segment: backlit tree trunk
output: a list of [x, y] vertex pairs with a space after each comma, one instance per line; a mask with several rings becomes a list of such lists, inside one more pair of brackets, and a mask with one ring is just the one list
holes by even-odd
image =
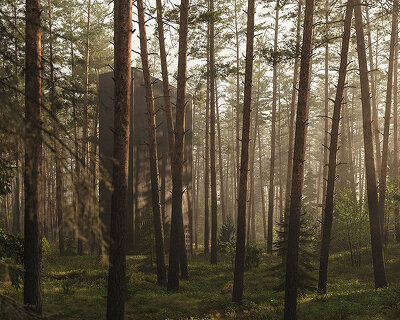
[[304, 166], [305, 154], [307, 117], [310, 82], [310, 63], [312, 51], [311, 47], [312, 39], [314, 4], [314, 0], [306, 0], [305, 14], [303, 26], [303, 35], [300, 72], [299, 89], [297, 110], [295, 135], [292, 179], [288, 237], [288, 244], [286, 270], [285, 291], [285, 297], [284, 320], [296, 320], [297, 295], [298, 269], [299, 237], [300, 221], [304, 175]]
[[[179, 45], [179, 46], [178, 57], [177, 92], [176, 110], [175, 133], [175, 145], [172, 178], [173, 189], [172, 194], [172, 212], [171, 223], [170, 246], [169, 266], [168, 273], [168, 285], [167, 287], [169, 291], [174, 291], [179, 289], [179, 261], [181, 264], [182, 278], [187, 278], [187, 260], [181, 258], [186, 256], [184, 244], [182, 204], [183, 186], [184, 139], [185, 127], [186, 91], [187, 69], [188, 22], [189, 8], [189, 0], [182, 0], [180, 7]], [[182, 272], [182, 267], [186, 269], [186, 273]]]
[[273, 217], [274, 205], [274, 189], [275, 187], [274, 182], [275, 160], [276, 131], [277, 88], [278, 85], [277, 80], [278, 67], [277, 52], [279, 25], [279, 0], [277, 0], [275, 10], [275, 33], [274, 37], [273, 70], [273, 83], [272, 106], [272, 112], [271, 135], [271, 150], [270, 165], [269, 180], [268, 203], [268, 223], [267, 246], [267, 253], [272, 253], [273, 235], [273, 225], [274, 221]]
[[255, 5], [254, 0], [248, 0], [247, 19], [246, 63], [245, 68], [244, 96], [243, 111], [242, 139], [241, 160], [239, 185], [238, 198], [237, 229], [236, 249], [234, 275], [234, 279], [232, 299], [233, 302], [240, 302], [243, 296], [244, 274], [245, 250], [246, 226], [247, 187], [249, 150], [251, 117], [251, 102], [252, 82], [254, 43], [254, 25]]
[[362, 103], [363, 127], [365, 161], [367, 190], [368, 204], [370, 225], [371, 241], [373, 264], [375, 285], [376, 289], [387, 285], [382, 245], [382, 237], [380, 227], [380, 222], [378, 208], [378, 202], [376, 181], [374, 157], [371, 121], [371, 108], [369, 88], [367, 63], [361, 7], [360, 0], [355, 0], [355, 24], [357, 36], [357, 48], [360, 72], [361, 97]]
[[124, 315], [126, 295], [126, 224], [129, 209], [128, 208], [128, 177], [129, 155], [130, 111], [131, 81], [131, 48], [132, 26], [132, 0], [114, 0], [114, 7], [114, 117], [114, 145], [113, 156], [114, 158], [112, 183], [113, 187], [111, 209], [110, 242], [107, 301], [107, 320], [120, 320], [124, 319]]
[[40, 218], [41, 206], [40, 201], [41, 197], [42, 173], [42, 136], [41, 129], [42, 125], [41, 102], [41, 18], [40, 20], [41, 7], [40, 0], [26, 0], [25, 52], [25, 161], [25, 173], [24, 177], [25, 193], [24, 241], [24, 304], [35, 312], [41, 313], [42, 307], [41, 278], [41, 245]]
[[157, 267], [157, 284], [163, 284], [166, 280], [166, 268], [164, 260], [164, 240], [159, 191], [159, 180], [158, 159], [158, 155], [156, 133], [156, 122], [154, 106], [154, 96], [150, 73], [150, 68], [148, 59], [147, 40], [144, 9], [143, 0], [138, 0], [137, 3], [139, 27], [141, 58], [146, 96], [145, 97], [147, 109], [148, 127], [148, 141], [150, 161], [151, 189], [155, 244], [156, 259]]
[[338, 141], [340, 117], [343, 101], [344, 91], [347, 69], [352, 15], [354, 5], [353, 0], [348, 0], [346, 7], [346, 11], [344, 23], [344, 29], [341, 48], [341, 60], [339, 70], [339, 75], [337, 88], [334, 105], [334, 109], [332, 119], [332, 127], [330, 135], [329, 158], [329, 163], [327, 185], [326, 198], [324, 202], [325, 206], [324, 211], [324, 218], [322, 228], [322, 238], [320, 260], [319, 278], [318, 285], [318, 293], [326, 294], [328, 266], [329, 252], [333, 217], [334, 203], [334, 192], [336, 176], [336, 159], [338, 147]]
[[385, 227], [385, 210], [386, 188], [387, 174], [389, 150], [389, 140], [390, 122], [392, 98], [393, 82], [393, 72], [395, 52], [395, 47], [397, 43], [398, 25], [398, 17], [399, 5], [398, 0], [394, 0], [393, 3], [392, 26], [390, 44], [390, 48], [388, 68], [387, 88], [386, 92], [385, 115], [383, 139], [381, 169], [379, 183], [379, 198], [378, 209], [380, 220], [382, 238], [385, 239], [385, 235], [387, 231]]
[[214, 9], [214, 0], [210, 0], [210, 15], [211, 13], [210, 22], [210, 149], [211, 181], [211, 260], [211, 264], [217, 264], [217, 197], [216, 174], [216, 152], [215, 125], [216, 115], [215, 111], [216, 105], [215, 100], [215, 78], [216, 74], [215, 63], [215, 48], [214, 44], [215, 40], [215, 32]]

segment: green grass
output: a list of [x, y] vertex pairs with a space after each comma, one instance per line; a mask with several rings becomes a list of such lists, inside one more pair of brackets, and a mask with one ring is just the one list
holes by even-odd
[[[230, 261], [222, 261], [216, 266], [211, 266], [204, 255], [199, 254], [189, 258], [190, 280], [181, 282], [180, 292], [168, 293], [165, 288], [155, 285], [154, 266], [150, 267], [143, 258], [129, 258], [127, 271], [128, 281], [128, 295], [126, 303], [126, 319], [133, 319], [260, 319], [281, 319], [283, 311], [283, 293], [274, 292], [273, 288], [279, 283], [276, 274], [270, 270], [272, 265], [277, 264], [279, 258], [275, 256], [264, 256], [262, 264], [257, 268], [246, 272], [244, 298], [241, 304], [231, 303], [231, 293], [233, 274]], [[313, 292], [299, 298], [298, 313], [300, 319], [334, 320], [339, 319], [400, 319], [400, 245], [393, 245], [386, 248], [386, 264], [388, 278], [390, 285], [387, 289], [374, 290], [371, 260], [369, 251], [365, 251], [363, 265], [357, 269], [350, 266], [348, 253], [335, 254], [330, 262], [328, 294], [320, 297]], [[81, 319], [88, 320], [105, 318], [107, 274], [107, 267], [95, 256], [58, 257], [53, 254], [45, 258], [43, 265], [43, 312], [48, 319]], [[0, 286], [0, 292], [22, 302], [22, 289], [16, 290], [8, 283], [2, 282]]]

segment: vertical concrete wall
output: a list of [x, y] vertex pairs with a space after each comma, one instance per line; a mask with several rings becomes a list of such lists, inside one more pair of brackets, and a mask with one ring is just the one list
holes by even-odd
[[[132, 67], [132, 80], [133, 78], [131, 105], [131, 115], [129, 169], [129, 213], [127, 221], [127, 249], [134, 253], [142, 253], [149, 249], [149, 235], [148, 231], [152, 226], [151, 193], [149, 157], [149, 152], [147, 142], [147, 111], [145, 101], [145, 91], [142, 72], [138, 69]], [[111, 186], [113, 159], [113, 132], [114, 128], [113, 111], [114, 105], [113, 101], [114, 89], [113, 73], [100, 74], [99, 83], [99, 151], [100, 155], [101, 175], [99, 195], [100, 203], [100, 216], [104, 229], [104, 237], [107, 241], [111, 216]], [[153, 84], [155, 103], [159, 160], [160, 184], [160, 192], [165, 236], [168, 244], [170, 224], [172, 187], [167, 126], [163, 103], [162, 81], [153, 78]], [[184, 223], [188, 224], [188, 215], [192, 208], [191, 190], [192, 186], [192, 103], [191, 96], [187, 95], [188, 100], [186, 112], [186, 124], [184, 178], [184, 184], [185, 190], [183, 207], [184, 213]], [[176, 88], [171, 86], [170, 94], [174, 112], [176, 99]]]

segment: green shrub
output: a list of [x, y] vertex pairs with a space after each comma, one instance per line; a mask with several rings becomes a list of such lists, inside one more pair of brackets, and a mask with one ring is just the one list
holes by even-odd
[[255, 244], [250, 243], [246, 246], [245, 265], [246, 269], [248, 270], [253, 268], [257, 268], [260, 265], [261, 261], [262, 249], [256, 246]]
[[[22, 266], [24, 258], [24, 249], [23, 238], [18, 235], [12, 235], [7, 233], [2, 229], [0, 229], [0, 265], [3, 270], [5, 275], [9, 278], [13, 286], [17, 289], [19, 288], [23, 280], [24, 271]], [[4, 278], [7, 279], [7, 277]]]

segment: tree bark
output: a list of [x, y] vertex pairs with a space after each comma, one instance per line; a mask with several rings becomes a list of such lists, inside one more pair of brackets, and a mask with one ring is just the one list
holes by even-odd
[[[398, 63], [399, 49], [398, 40], [397, 38], [395, 51], [394, 72], [394, 94], [393, 105], [394, 103], [393, 110], [394, 126], [393, 130], [394, 130], [393, 136], [394, 142], [394, 158], [393, 162], [394, 172], [394, 178], [397, 182], [399, 178], [399, 161], [398, 156], [399, 158], [398, 135], [398, 77]], [[397, 204], [394, 210], [395, 230], [395, 240], [400, 243], [400, 229], [399, 208]]]
[[247, 19], [246, 63], [245, 68], [244, 96], [243, 112], [241, 162], [240, 173], [238, 199], [237, 228], [235, 264], [234, 273], [234, 279], [232, 299], [233, 302], [241, 302], [243, 294], [245, 251], [246, 221], [247, 189], [248, 167], [248, 158], [250, 137], [251, 113], [251, 102], [252, 82], [254, 43], [254, 26], [255, 4], [255, 0], [248, 0]]
[[224, 183], [223, 170], [222, 148], [221, 133], [220, 119], [219, 112], [217, 88], [217, 84], [216, 87], [216, 114], [217, 120], [218, 142], [218, 155], [219, 165], [220, 187], [220, 200], [221, 204], [222, 222], [225, 223], [226, 219], [226, 203]]
[[383, 137], [382, 156], [381, 169], [379, 183], [379, 199], [378, 208], [382, 238], [385, 239], [387, 231], [385, 225], [385, 206], [386, 192], [387, 172], [389, 152], [389, 142], [390, 120], [392, 99], [393, 83], [393, 74], [395, 51], [395, 46], [397, 45], [398, 23], [398, 17], [399, 5], [398, 0], [393, 0], [392, 28], [391, 33], [389, 58], [386, 97], [385, 109], [384, 130]]
[[41, 244], [40, 219], [41, 205], [40, 201], [41, 195], [42, 173], [42, 135], [41, 131], [42, 123], [41, 100], [41, 18], [40, 20], [41, 7], [40, 0], [26, 0], [25, 50], [25, 173], [24, 177], [25, 193], [24, 242], [24, 304], [33, 311], [40, 314], [42, 310], [41, 271]]
[[147, 109], [148, 127], [148, 139], [151, 182], [152, 205], [154, 229], [155, 245], [157, 272], [157, 284], [161, 285], [166, 282], [166, 268], [164, 260], [164, 240], [159, 191], [159, 179], [158, 158], [158, 154], [156, 132], [156, 122], [154, 104], [154, 96], [150, 73], [150, 68], [148, 59], [147, 40], [144, 9], [143, 0], [138, 0], [137, 3], [141, 57], [146, 96], [145, 97]]
[[[371, 85], [372, 103], [373, 131], [375, 140], [376, 150], [376, 156], [377, 172], [381, 172], [381, 160], [382, 162], [380, 143], [380, 137], [378, 116], [377, 97], [377, 87], [376, 70], [374, 70], [378, 67], [377, 63], [374, 69], [373, 57], [373, 50], [371, 34], [371, 27], [369, 15], [369, 6], [367, 5], [365, 6], [366, 16], [366, 21], [368, 41], [369, 57], [369, 61], [371, 73], [371, 77], [370, 81]], [[378, 40], [377, 45], [378, 47]]]
[[371, 118], [371, 108], [368, 77], [368, 73], [363, 25], [360, 0], [355, 0], [355, 23], [357, 38], [357, 48], [360, 72], [360, 81], [362, 101], [363, 126], [364, 144], [367, 190], [368, 204], [370, 225], [371, 241], [373, 264], [375, 284], [375, 288], [385, 287], [387, 284], [383, 254], [382, 243], [382, 237], [380, 227], [380, 222], [378, 208], [378, 202], [376, 180], [373, 148]]
[[209, 167], [210, 154], [209, 143], [209, 137], [210, 111], [210, 67], [209, 69], [210, 61], [210, 57], [209, 53], [210, 47], [210, 42], [209, 31], [210, 27], [208, 24], [207, 39], [207, 82], [206, 105], [206, 114], [205, 147], [205, 161], [204, 194], [204, 214], [205, 218], [204, 225], [204, 253], [207, 254], [209, 253], [209, 202], [210, 184], [209, 180], [210, 176]]
[[215, 98], [215, 79], [216, 75], [215, 62], [215, 44], [214, 46], [215, 39], [214, 0], [210, 0], [210, 48], [210, 147], [211, 183], [211, 254], [210, 260], [211, 264], [217, 264], [217, 197], [216, 174], [216, 156], [215, 152], [216, 150], [215, 127], [216, 118], [215, 111], [216, 107]]
[[262, 156], [261, 141], [260, 130], [260, 126], [258, 126], [258, 139], [259, 159], [260, 180], [260, 190], [262, 209], [263, 229], [264, 240], [266, 244], [267, 239], [267, 235], [266, 214], [265, 198], [264, 189], [263, 175], [262, 162]]
[[294, 64], [294, 68], [292, 86], [291, 105], [291, 109], [289, 123], [289, 142], [287, 164], [287, 174], [285, 194], [285, 216], [288, 212], [290, 207], [291, 189], [292, 176], [293, 166], [293, 155], [294, 133], [294, 124], [296, 109], [295, 111], [296, 103], [298, 80], [299, 61], [300, 49], [300, 39], [302, 4], [302, 0], [298, 0], [296, 35], [296, 50]]
[[327, 189], [328, 167], [328, 148], [327, 150], [328, 142], [328, 130], [329, 125], [328, 121], [329, 107], [329, 44], [328, 40], [329, 36], [328, 34], [329, 26], [329, 14], [330, 10], [329, 5], [329, 0], [325, 0], [325, 43], [324, 72], [324, 134], [324, 146], [323, 155], [324, 153], [323, 162], [323, 194], [321, 218], [322, 223], [321, 226], [321, 232], [323, 232], [325, 220], [325, 205]]
[[[171, 224], [170, 247], [169, 265], [168, 276], [168, 284], [167, 289], [170, 291], [175, 291], [179, 289], [179, 261], [181, 265], [182, 278], [187, 278], [187, 259], [181, 259], [186, 257], [186, 252], [184, 246], [182, 203], [183, 187], [183, 175], [185, 120], [186, 98], [187, 62], [188, 28], [189, 0], [182, 0], [180, 7], [179, 45], [178, 58], [177, 94], [176, 109], [175, 134], [175, 145], [172, 178], [173, 187], [172, 196], [172, 211]], [[182, 273], [182, 267], [186, 269], [186, 273]]]
[[339, 70], [338, 84], [335, 98], [333, 115], [332, 118], [332, 127], [330, 135], [329, 158], [329, 163], [326, 195], [324, 211], [325, 212], [322, 228], [322, 236], [318, 288], [318, 293], [322, 294], [326, 294], [327, 285], [328, 263], [333, 218], [334, 202], [334, 194], [336, 175], [336, 159], [338, 148], [338, 142], [340, 118], [341, 110], [343, 102], [345, 82], [346, 78], [351, 27], [352, 16], [354, 4], [352, 0], [347, 1], [344, 25], [344, 29], [341, 48], [341, 60]]
[[110, 241], [109, 258], [110, 263], [108, 275], [107, 308], [107, 319], [120, 320], [124, 319], [126, 291], [126, 223], [129, 210], [128, 207], [128, 180], [130, 125], [131, 68], [131, 47], [132, 25], [132, 0], [114, 0], [114, 7], [114, 98], [114, 143], [113, 158], [114, 158], [112, 183], [113, 187], [111, 210]]
[[289, 225], [287, 259], [286, 268], [285, 297], [284, 320], [296, 320], [298, 268], [299, 235], [303, 185], [304, 179], [304, 169], [305, 147], [308, 105], [310, 82], [310, 67], [313, 24], [314, 0], [306, 0], [305, 14], [303, 28], [303, 36], [301, 57], [300, 76], [296, 123], [292, 180]]
[[[53, 146], [55, 151], [55, 159], [56, 181], [56, 195], [55, 199], [56, 205], [56, 210], [57, 224], [59, 244], [59, 253], [61, 257], [65, 254], [64, 239], [63, 213], [62, 200], [63, 177], [61, 164], [62, 154], [61, 147], [57, 140], [58, 138], [58, 124], [56, 119], [54, 119], [52, 124], [53, 126], [54, 142]], [[51, 109], [55, 117], [57, 118], [58, 108], [56, 98], [54, 67], [53, 35], [52, 28], [53, 28], [52, 13], [52, 0], [49, 0], [49, 27], [50, 49], [50, 55], [49, 59], [50, 67], [50, 99]]]
[[279, 0], [277, 0], [275, 10], [275, 33], [274, 37], [273, 70], [273, 88], [272, 107], [271, 140], [271, 150], [270, 165], [269, 180], [268, 203], [268, 223], [267, 246], [267, 253], [272, 254], [273, 234], [273, 227], [274, 219], [273, 221], [274, 203], [274, 188], [275, 156], [276, 134], [276, 130], [277, 88], [278, 84], [277, 81], [278, 65], [277, 54], [279, 19]]

